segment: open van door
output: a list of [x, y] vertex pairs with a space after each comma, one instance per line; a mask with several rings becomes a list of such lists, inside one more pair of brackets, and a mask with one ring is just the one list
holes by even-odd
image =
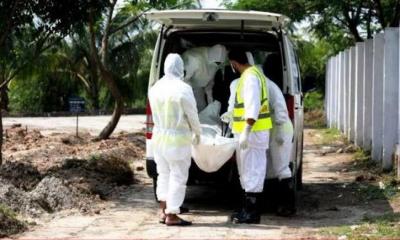
[[291, 118], [293, 122], [294, 132], [294, 138], [293, 155], [292, 159], [294, 160], [293, 164], [295, 171], [293, 171], [294, 177], [296, 180], [296, 184], [300, 189], [302, 185], [302, 163], [303, 141], [303, 99], [301, 87], [301, 80], [298, 57], [297, 57], [294, 46], [290, 39], [286, 36], [283, 36], [283, 40], [286, 63], [286, 75], [284, 85], [284, 92], [290, 96], [288, 107], [293, 109], [289, 109], [289, 116], [291, 112], [292, 114]]
[[145, 14], [147, 19], [154, 20], [167, 27], [170, 27], [182, 29], [208, 29], [212, 28], [214, 29], [218, 28], [229, 29], [241, 29], [263, 31], [269, 31], [275, 28], [276, 29], [282, 28], [290, 21], [286, 16], [279, 14], [265, 12], [251, 11], [239, 11], [217, 10], [166, 10], [164, 11], [151, 11]]

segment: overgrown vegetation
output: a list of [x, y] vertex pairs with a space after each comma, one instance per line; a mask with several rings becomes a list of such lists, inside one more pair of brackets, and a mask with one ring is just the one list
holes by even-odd
[[326, 128], [321, 131], [321, 144], [329, 144], [336, 143], [344, 141], [344, 138], [342, 134], [338, 129], [330, 128]]
[[379, 216], [373, 216], [365, 215], [361, 222], [357, 224], [352, 226], [346, 225], [335, 227], [329, 227], [322, 229], [320, 233], [324, 235], [335, 236], [345, 236], [348, 240], [357, 239], [369, 239], [392, 238], [396, 238], [396, 239], [400, 237], [400, 213], [386, 213]]
[[23, 221], [18, 220], [17, 216], [18, 215], [6, 206], [2, 204], [0, 204], [0, 238], [6, 237], [11, 235], [16, 234], [26, 229], [26, 223], [22, 222]]
[[326, 127], [325, 115], [324, 110], [324, 97], [322, 92], [317, 90], [305, 93], [304, 100], [304, 120], [305, 124], [307, 127], [318, 128], [322, 128]]

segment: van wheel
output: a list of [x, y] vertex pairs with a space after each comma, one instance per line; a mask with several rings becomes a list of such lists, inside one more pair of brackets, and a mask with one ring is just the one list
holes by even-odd
[[154, 177], [153, 180], [153, 191], [154, 197], [156, 202], [158, 202], [157, 193], [156, 195], [157, 183], [157, 177]]

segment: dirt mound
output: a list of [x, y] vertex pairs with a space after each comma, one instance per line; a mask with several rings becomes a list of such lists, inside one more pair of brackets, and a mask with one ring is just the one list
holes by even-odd
[[[98, 209], [98, 203], [119, 191], [119, 186], [133, 184], [134, 180], [133, 168], [129, 164], [139, 159], [143, 159], [145, 142], [143, 134], [119, 134], [115, 137], [100, 141], [92, 141], [94, 137], [87, 134], [81, 134], [79, 138], [68, 134], [55, 134], [43, 136], [40, 131], [23, 128], [18, 124], [6, 129], [6, 140], [4, 144], [4, 161], [0, 169], [0, 203], [11, 210], [24, 216], [38, 217], [45, 213], [51, 213], [66, 209], [78, 209], [83, 213], [95, 213]], [[1, 215], [0, 214], [0, 225], [4, 223]], [[9, 223], [5, 219], [4, 224]]]
[[21, 213], [33, 216], [37, 216], [43, 213], [43, 211], [40, 205], [31, 200], [30, 194], [26, 192], [17, 188], [3, 179], [0, 179], [0, 202], [15, 212]]
[[35, 188], [30, 194], [32, 201], [38, 203], [42, 208], [48, 212], [55, 212], [53, 211], [74, 207], [79, 196], [72, 191], [71, 189], [64, 185], [63, 181], [60, 179], [52, 176], [48, 176], [43, 179]]
[[61, 166], [50, 170], [54, 176], [64, 179], [68, 185], [77, 188], [79, 192], [92, 195], [98, 195], [102, 199], [106, 199], [114, 190], [115, 186], [124, 185], [129, 185], [134, 183], [134, 177], [132, 169], [127, 161], [116, 156], [109, 152], [104, 152], [100, 154], [88, 157], [89, 160], [83, 159], [65, 159]]
[[40, 181], [42, 177], [38, 170], [34, 167], [32, 165], [21, 162], [16, 162], [6, 161], [0, 167], [0, 176], [10, 182], [15, 186], [21, 189], [26, 190], [30, 190], [34, 188]]

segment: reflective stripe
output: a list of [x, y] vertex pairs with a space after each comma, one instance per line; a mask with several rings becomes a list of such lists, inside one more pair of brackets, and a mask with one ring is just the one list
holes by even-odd
[[241, 133], [243, 130], [246, 124], [244, 117], [245, 113], [244, 105], [244, 101], [241, 95], [241, 91], [243, 87], [243, 82], [245, 78], [246, 78], [248, 74], [253, 74], [257, 77], [260, 82], [261, 89], [261, 104], [258, 119], [254, 124], [252, 128], [252, 132], [260, 131], [264, 131], [272, 128], [272, 120], [270, 115], [268, 97], [268, 92], [266, 84], [266, 79], [264, 76], [256, 67], [252, 66], [243, 73], [240, 78], [238, 84], [236, 91], [235, 102], [233, 113], [233, 118], [232, 129], [234, 133]]
[[[259, 114], [259, 119], [266, 118], [272, 117], [271, 116], [271, 114], [269, 113], [262, 113], [264, 114]], [[233, 120], [236, 121], [243, 121], [245, 120], [244, 117], [233, 117]]]
[[190, 145], [191, 143], [191, 135], [178, 135], [158, 134], [153, 134], [153, 136], [152, 140], [154, 144], [163, 145], [167, 145], [177, 147]]

